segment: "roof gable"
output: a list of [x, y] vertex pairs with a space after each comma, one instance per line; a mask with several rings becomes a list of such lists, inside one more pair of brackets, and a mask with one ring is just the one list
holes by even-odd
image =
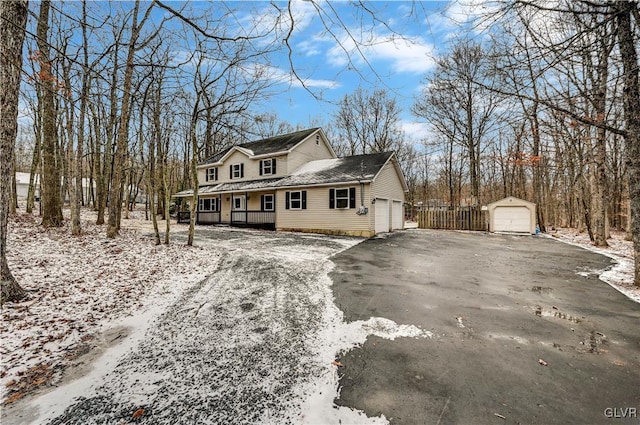
[[536, 204], [532, 202], [513, 196], [509, 196], [504, 198], [503, 198], [488, 204], [487, 206], [490, 207], [499, 205], [503, 206], [512, 205], [524, 205], [522, 204], [528, 205], [534, 207]]
[[219, 163], [224, 161], [234, 151], [239, 151], [250, 157], [283, 153], [289, 152], [309, 137], [315, 133], [321, 131], [318, 127], [299, 131], [241, 144], [229, 148], [219, 152], [204, 160], [200, 165]]

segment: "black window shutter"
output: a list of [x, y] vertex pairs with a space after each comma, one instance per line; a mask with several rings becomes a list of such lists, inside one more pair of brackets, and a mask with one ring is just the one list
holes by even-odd
[[205, 171], [205, 181], [208, 182], [209, 180], [209, 171], [207, 168]]
[[276, 174], [276, 158], [274, 158], [270, 161], [272, 161], [272, 174]]
[[240, 177], [243, 178], [244, 176], [244, 163], [241, 163], [240, 166]]
[[259, 175], [262, 176], [263, 174], [263, 163], [262, 159], [259, 163]]
[[230, 172], [230, 179], [234, 178], [233, 177], [233, 165], [231, 165], [229, 166]]
[[307, 201], [307, 191], [302, 191], [301, 197], [302, 199], [301, 203], [302, 205], [302, 209], [306, 209]]
[[218, 179], [218, 168], [216, 168], [218, 167], [214, 168], [214, 181], [217, 181]]
[[356, 208], [356, 189], [355, 187], [351, 187], [350, 189], [349, 187], [349, 208]]
[[261, 195], [261, 211], [264, 211], [265, 209], [265, 195]]
[[330, 209], [334, 209], [335, 207], [335, 189], [330, 189], [329, 192], [329, 207]]
[[286, 195], [285, 204], [285, 208], [288, 209], [289, 209], [290, 205], [290, 192], [287, 191], [285, 194]]

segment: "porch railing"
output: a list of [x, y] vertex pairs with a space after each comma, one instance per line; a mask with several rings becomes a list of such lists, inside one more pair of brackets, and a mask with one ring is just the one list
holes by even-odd
[[232, 223], [257, 224], [275, 224], [275, 211], [232, 211], [231, 215], [231, 219]]
[[177, 223], [188, 223], [190, 220], [190, 211], [178, 211], [177, 216]]
[[220, 212], [198, 212], [197, 215], [197, 223], [200, 224], [219, 224], [221, 221], [221, 217]]

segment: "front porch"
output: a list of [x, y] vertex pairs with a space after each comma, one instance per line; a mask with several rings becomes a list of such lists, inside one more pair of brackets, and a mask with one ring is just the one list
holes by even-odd
[[[207, 194], [199, 197], [195, 223], [207, 225], [223, 224], [241, 227], [252, 227], [270, 229], [275, 229], [276, 218], [275, 207], [275, 192], [247, 192], [243, 193], [232, 193], [212, 195]], [[190, 219], [190, 211], [179, 211], [177, 217], [177, 223], [188, 223]]]

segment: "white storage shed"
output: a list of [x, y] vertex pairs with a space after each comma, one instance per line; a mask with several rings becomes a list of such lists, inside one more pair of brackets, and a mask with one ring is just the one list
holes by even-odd
[[501, 232], [522, 233], [535, 234], [536, 224], [536, 204], [511, 196], [492, 203], [487, 206], [489, 213], [489, 230], [492, 232]]

